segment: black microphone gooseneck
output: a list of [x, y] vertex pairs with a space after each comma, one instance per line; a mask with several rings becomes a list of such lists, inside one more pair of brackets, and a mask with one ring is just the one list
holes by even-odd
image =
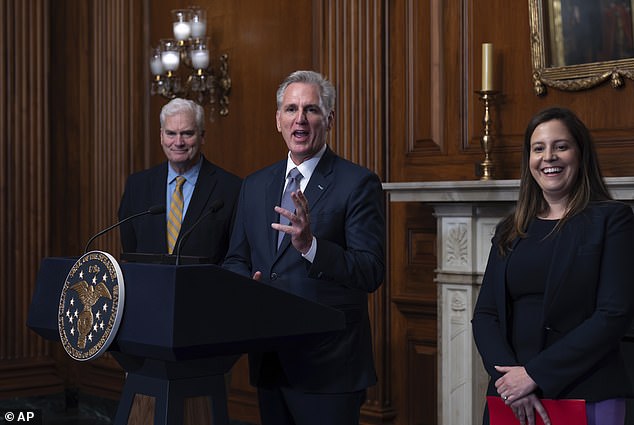
[[166, 209], [164, 205], [154, 205], [147, 210], [133, 215], [126, 218], [118, 222], [99, 232], [89, 239], [86, 245], [84, 253], [88, 252], [88, 249], [91, 243], [98, 237], [128, 221], [143, 215], [151, 214], [154, 215], [164, 213]]
[[181, 248], [185, 241], [202, 220], [221, 209], [224, 205], [224, 200], [218, 199], [212, 202], [208, 210], [202, 215], [200, 217], [179, 239], [175, 250], [176, 256], [175, 265], [179, 265], [180, 261], [181, 252]]

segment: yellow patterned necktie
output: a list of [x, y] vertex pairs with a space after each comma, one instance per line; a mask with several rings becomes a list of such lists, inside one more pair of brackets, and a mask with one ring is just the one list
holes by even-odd
[[168, 253], [172, 254], [180, 231], [183, 214], [184, 204], [183, 185], [186, 180], [183, 176], [176, 176], [176, 186], [171, 199], [170, 209], [167, 222], [167, 237]]

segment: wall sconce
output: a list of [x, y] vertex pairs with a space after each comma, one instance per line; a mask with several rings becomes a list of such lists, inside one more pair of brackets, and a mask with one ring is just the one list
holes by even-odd
[[220, 105], [218, 111], [220, 116], [226, 116], [229, 112], [229, 95], [231, 87], [231, 79], [228, 73], [228, 55], [224, 54], [219, 57], [219, 64], [216, 70], [212, 69], [209, 45], [209, 37], [205, 36], [207, 23], [206, 11], [194, 6], [187, 9], [177, 9], [172, 11], [173, 23], [173, 38], [160, 40], [159, 46], [151, 48], [150, 61], [150, 69], [153, 76], [151, 88], [151, 95], [160, 95], [168, 99], [179, 97], [191, 99], [204, 106], [210, 104], [212, 109], [212, 117], [216, 102]]

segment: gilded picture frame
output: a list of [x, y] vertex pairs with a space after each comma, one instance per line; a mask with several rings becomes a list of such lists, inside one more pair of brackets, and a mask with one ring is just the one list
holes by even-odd
[[614, 89], [623, 86], [625, 78], [634, 80], [634, 0], [529, 0], [530, 35], [534, 90], [537, 95], [546, 95], [546, 87], [552, 87], [560, 90], [573, 91], [588, 89], [608, 81]]

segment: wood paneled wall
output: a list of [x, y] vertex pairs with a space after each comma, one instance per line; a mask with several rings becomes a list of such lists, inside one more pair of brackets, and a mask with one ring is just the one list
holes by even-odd
[[[502, 0], [350, 0], [280, 0], [276, 2], [220, 0], [201, 0], [197, 4], [207, 9], [213, 57], [227, 52], [233, 85], [229, 116], [207, 121], [205, 154], [213, 161], [242, 177], [285, 156], [286, 148], [275, 128], [275, 90], [283, 77], [295, 69], [317, 69], [332, 79], [338, 90], [337, 115], [330, 142], [336, 152], [377, 172], [386, 181], [475, 180], [475, 163], [483, 160], [479, 141], [483, 111], [475, 91], [480, 88], [480, 43], [494, 43], [497, 86], [502, 93], [494, 110], [494, 158], [499, 178], [518, 178], [520, 148], [525, 124], [535, 111], [554, 104], [574, 108], [595, 134], [605, 176], [634, 175], [634, 118], [629, 109], [634, 88], [630, 80], [618, 91], [606, 85], [582, 92], [563, 92], [551, 89], [545, 97], [536, 97], [532, 85], [527, 3]], [[0, 223], [3, 243], [0, 250], [0, 397], [37, 394], [73, 387], [115, 398], [122, 384], [122, 372], [109, 356], [85, 365], [70, 361], [57, 344], [48, 344], [24, 326], [40, 258], [54, 255], [79, 256], [91, 235], [113, 223], [126, 176], [163, 160], [158, 131], [158, 112], [166, 100], [149, 96], [148, 48], [170, 34], [170, 9], [189, 6], [189, 0], [110, 0], [6, 0], [0, 3], [0, 48], [0, 127], [6, 133], [0, 151]], [[436, 227], [429, 206], [391, 203], [388, 207], [388, 277], [370, 302], [379, 384], [370, 389], [362, 414], [364, 424], [436, 424], [437, 346], [436, 290], [434, 280]], [[235, 418], [257, 423], [255, 392], [249, 385], [244, 357], [234, 369], [229, 413]], [[95, 241], [93, 247], [119, 254], [116, 231]]]
[[0, 155], [0, 226], [2, 237], [0, 248], [0, 338], [0, 394], [28, 395], [35, 388], [43, 392], [61, 391], [63, 382], [56, 372], [56, 364], [50, 357], [52, 347], [25, 327], [26, 318], [40, 258], [47, 254], [51, 239], [50, 233], [52, 225], [48, 217], [50, 210], [55, 207], [50, 197], [50, 147], [47, 78], [49, 67], [48, 59], [49, 29], [48, 20], [49, 6], [46, 0], [8, 0], [0, 3], [0, 49], [3, 53], [0, 57], [0, 127], [3, 133]]
[[[385, 179], [384, 125], [385, 105], [383, 101], [384, 85], [383, 37], [384, 3], [378, 0], [354, 0], [343, 2], [335, 0], [314, 2], [315, 30], [315, 68], [332, 80], [337, 89], [337, 96], [335, 126], [331, 134], [330, 146], [339, 154], [376, 172], [381, 178]], [[370, 297], [369, 310], [373, 331], [375, 361], [380, 383], [369, 390], [366, 404], [362, 410], [363, 423], [381, 424], [393, 419], [396, 414], [392, 405], [390, 396], [391, 354], [387, 345], [390, 333], [389, 325], [390, 307], [388, 302], [390, 290], [386, 284]]]
[[[482, 131], [483, 107], [475, 92], [481, 88], [481, 42], [493, 42], [495, 54], [495, 88], [501, 91], [493, 112], [494, 159], [497, 178], [519, 178], [520, 153], [525, 126], [533, 114], [544, 108], [557, 105], [572, 108], [584, 120], [595, 137], [605, 176], [630, 176], [634, 174], [634, 117], [629, 109], [634, 87], [629, 80], [623, 89], [615, 90], [608, 85], [580, 92], [564, 92], [549, 88], [547, 96], [539, 97], [533, 92], [528, 11], [528, 2], [512, 2], [501, 0], [463, 0], [441, 1], [394, 0], [387, 2], [386, 60], [387, 110], [386, 129], [387, 172], [386, 181], [476, 180], [475, 164], [483, 160], [480, 137]], [[395, 424], [421, 423], [432, 424], [437, 420], [436, 404], [428, 402], [436, 399], [437, 381], [436, 373], [437, 346], [436, 288], [434, 280], [436, 231], [430, 206], [406, 203], [394, 203], [389, 206], [390, 223], [389, 296], [391, 312], [388, 318], [392, 351], [391, 378], [392, 403], [397, 413]]]
[[[50, 80], [48, 80], [51, 99], [50, 107], [52, 151], [49, 159], [52, 165], [50, 199], [54, 199], [55, 207], [51, 209], [52, 231], [52, 247], [48, 255], [78, 256], [82, 254], [86, 243], [91, 236], [116, 221], [118, 204], [126, 177], [131, 169], [130, 164], [138, 153], [144, 151], [147, 140], [148, 93], [146, 89], [149, 80], [143, 60], [147, 51], [147, 3], [138, 1], [114, 0], [95, 2], [65, 0], [55, 2], [51, 7]], [[68, 384], [102, 396], [118, 397], [123, 380], [121, 369], [109, 355], [88, 364], [71, 362], [63, 352], [57, 356]], [[114, 253], [119, 253], [119, 240], [117, 232], [111, 232], [93, 242], [89, 249], [99, 249]]]
[[[275, 127], [275, 93], [283, 78], [296, 69], [310, 69], [313, 65], [313, 33], [312, 2], [305, 0], [299, 2], [286, 0], [270, 2], [219, 0], [200, 0], [195, 3], [207, 10], [208, 32], [212, 49], [212, 67], [217, 67], [216, 58], [223, 53], [229, 55], [229, 68], [232, 84], [228, 117], [219, 117], [216, 112], [207, 123], [203, 152], [212, 161], [242, 177], [282, 158], [286, 153], [286, 147]], [[150, 3], [149, 27], [150, 39], [148, 46], [158, 44], [159, 40], [171, 36], [172, 30], [170, 10], [187, 6], [192, 2], [170, 0]], [[159, 110], [167, 101], [159, 97], [151, 98], [149, 162], [135, 162], [134, 169], [141, 169], [164, 160], [159, 137]]]
[[314, 68], [326, 75], [337, 87], [336, 115], [331, 147], [342, 156], [373, 170], [380, 176], [384, 177], [384, 117], [385, 105], [383, 101], [384, 85], [383, 76], [383, 21], [384, 17], [383, 2], [379, 0], [359, 0], [345, 1], [330, 0], [315, 3], [314, 15], [316, 20], [314, 44], [315, 58]]

